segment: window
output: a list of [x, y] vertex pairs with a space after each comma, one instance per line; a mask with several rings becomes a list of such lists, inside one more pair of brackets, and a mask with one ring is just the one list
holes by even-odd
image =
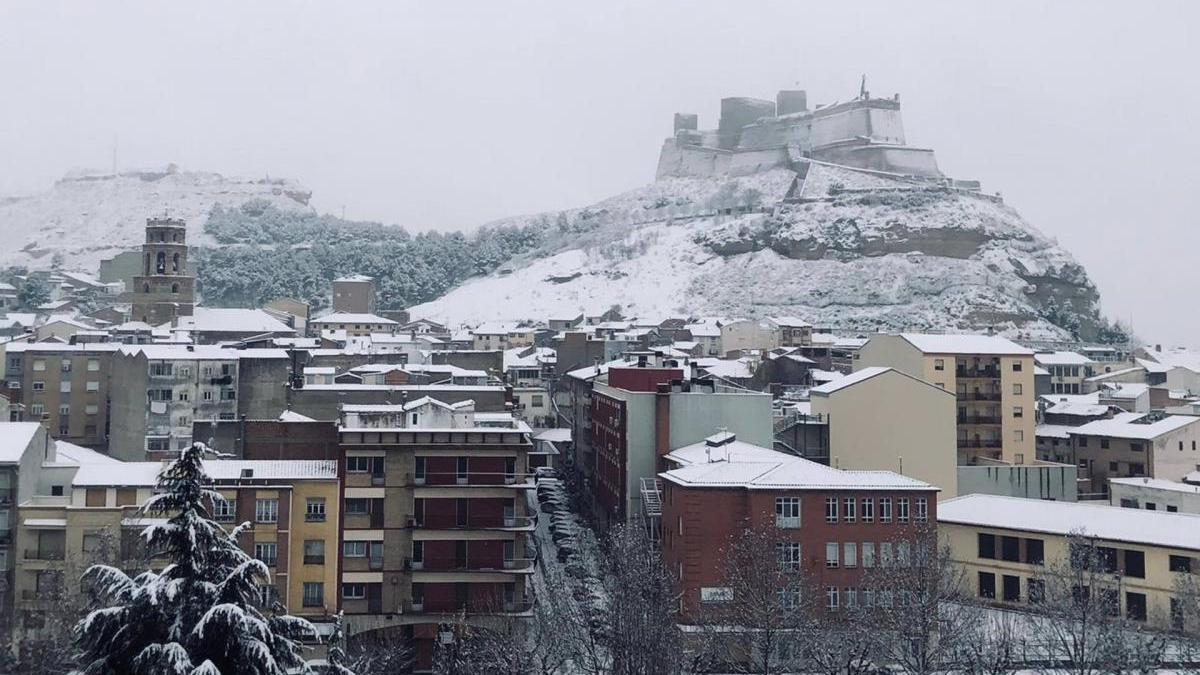
[[899, 541], [896, 546], [896, 564], [900, 567], [908, 567], [911, 563], [911, 546], [909, 541]]
[[874, 500], [871, 498], [863, 498], [861, 501], [861, 508], [860, 513], [862, 521], [866, 523], [874, 522]]
[[979, 533], [977, 536], [977, 549], [978, 557], [982, 559], [996, 559], [996, 536], [989, 534]]
[[456, 479], [459, 484], [464, 484], [468, 482], [469, 464], [469, 459], [466, 457], [458, 457], [456, 463]]
[[927, 498], [917, 498], [916, 503], [916, 514], [915, 518], [916, 522], [928, 522], [928, 502]]
[[978, 572], [978, 597], [988, 599], [994, 599], [996, 596], [995, 581], [995, 574], [987, 572]]
[[907, 523], [909, 520], [909, 498], [897, 498], [897, 521], [901, 523]]
[[425, 457], [415, 457], [414, 479], [416, 484], [422, 484], [426, 481], [427, 471], [427, 462]]
[[303, 563], [307, 565], [323, 565], [325, 561], [325, 544], [324, 540], [304, 540], [303, 549], [304, 554]]
[[853, 568], [857, 566], [857, 544], [853, 542], [844, 542], [842, 549], [842, 567]]
[[86, 392], [98, 392], [99, 388], [99, 381], [87, 381], [86, 384]]
[[324, 498], [308, 498], [306, 502], [306, 512], [305, 516], [306, 522], [324, 522], [326, 519], [326, 504]]
[[152, 362], [150, 365], [150, 376], [169, 376], [173, 374], [173, 364], [169, 362]]
[[170, 450], [170, 437], [147, 437], [146, 442], [146, 448], [148, 452], [166, 452]]
[[34, 371], [46, 371], [46, 363], [44, 359], [34, 359], [32, 369]]
[[1027, 579], [1027, 598], [1029, 603], [1034, 604], [1039, 604], [1043, 602], [1045, 598], [1045, 582], [1041, 579]]
[[1169, 555], [1169, 571], [1174, 572], [1191, 573], [1193, 569], [1193, 560], [1189, 557], [1174, 555]]
[[213, 393], [211, 389], [206, 389], [202, 391], [202, 401], [213, 401]]
[[324, 584], [320, 582], [305, 582], [303, 585], [303, 598], [302, 603], [304, 607], [319, 607], [323, 605], [323, 588]]
[[[777, 597], [780, 609], [784, 611], [794, 611], [800, 608], [801, 600], [801, 591], [798, 589], [782, 589], [777, 592]], [[732, 599], [732, 589], [722, 589], [729, 592], [721, 596], [721, 602], [726, 602]], [[705, 602], [703, 592], [706, 590], [710, 591], [714, 589], [702, 589], [702, 602]], [[706, 602], [714, 602], [712, 599]]]
[[347, 558], [353, 558], [366, 557], [368, 550], [368, 542], [364, 541], [345, 541], [343, 544], [343, 556]]
[[349, 498], [345, 500], [345, 511], [347, 515], [367, 515], [370, 513], [369, 504], [369, 500], [365, 498]]
[[934, 369], [938, 371], [943, 371], [945, 368], [945, 364], [944, 359], [934, 359]]
[[830, 542], [826, 544], [826, 557], [825, 566], [828, 568], [835, 568], [839, 567], [839, 545], [835, 542]]
[[1023, 389], [1021, 383], [1013, 383], [1013, 394], [1018, 396], [1023, 394]]
[[1084, 448], [1088, 447], [1088, 437], [1079, 437], [1078, 442], [1078, 446]]
[[880, 515], [879, 519], [881, 523], [887, 523], [892, 521], [892, 498], [884, 497], [879, 499], [879, 505]]
[[856, 499], [852, 497], [848, 497], [843, 500], [844, 514], [844, 520], [848, 523], [852, 523], [856, 521]]
[[872, 542], [864, 542], [861, 544], [862, 562], [862, 566], [865, 568], [873, 568], [875, 565], [875, 544]]
[[1013, 409], [1013, 414], [1012, 412], [1014, 418], [1023, 418], [1023, 406], [1014, 406]]
[[370, 471], [372, 462], [372, 457], [354, 456], [348, 456], [346, 461], [347, 463], [347, 472], [356, 473], [366, 473]]
[[59, 416], [66, 416], [70, 414], [70, 405], [65, 403], [64, 404], [60, 404], [59, 409]]
[[790, 571], [799, 571], [801, 564], [801, 546], [799, 542], [776, 542], [777, 561], [781, 570]]
[[365, 599], [366, 595], [366, 585], [362, 583], [347, 583], [342, 586], [343, 590], [342, 595], [343, 599], [350, 600], [354, 600]]
[[68, 373], [72, 371], [72, 362], [70, 358], [63, 358], [60, 363], [62, 372]]
[[1020, 538], [1009, 536], [1000, 536], [1000, 559], [1005, 561], [1016, 562], [1020, 562]]
[[221, 393], [220, 400], [225, 401], [231, 401], [236, 399], [236, 390], [229, 388], [222, 388]]
[[1012, 363], [1012, 370], [1015, 372], [1021, 372], [1023, 367], [1021, 361], [1015, 360]]
[[825, 511], [826, 509], [825, 519], [827, 523], [836, 523], [838, 520], [838, 500], [834, 497], [829, 497], [825, 499]]
[[275, 523], [278, 519], [278, 508], [279, 504], [278, 499], [256, 499], [256, 522], [265, 523]]
[[1003, 575], [1002, 580], [1002, 599], [1006, 602], [1019, 602], [1020, 598], [1020, 577], [1009, 575]]
[[1110, 439], [1106, 438], [1100, 438], [1100, 449], [1110, 449]]
[[277, 563], [277, 543], [256, 543], [254, 549], [254, 557], [269, 566], [275, 566]]
[[1147, 617], [1147, 603], [1145, 594], [1132, 592], [1126, 592], [1126, 615], [1128, 619], [1136, 621], [1145, 621]]
[[1143, 551], [1125, 549], [1123, 552], [1124, 560], [1124, 572], [1125, 576], [1137, 578], [1145, 578], [1145, 555]]
[[258, 587], [259, 600], [262, 606], [269, 608], [274, 607], [279, 601], [279, 596], [278, 589], [273, 585], [262, 585]]
[[45, 390], [45, 381], [32, 381], [32, 390], [36, 392]]
[[1023, 430], [1018, 429], [1014, 431], [1014, 442], [1024, 442], [1024, 437]]
[[792, 529], [800, 527], [800, 499], [797, 497], [777, 497], [775, 501], [776, 527], [784, 529]]
[[839, 587], [831, 586], [826, 589], [826, 605], [827, 609], [834, 610], [838, 609], [839, 605]]
[[216, 521], [221, 522], [226, 522], [233, 521], [236, 516], [236, 501], [231, 499], [222, 499], [220, 500], [214, 500], [213, 511], [213, 516]]
[[30, 406], [30, 411], [31, 415], [34, 420], [40, 420], [44, 413], [44, 404], [40, 403], [32, 403]]
[[87, 371], [92, 372], [98, 372], [100, 369], [100, 361], [97, 359], [89, 359], [87, 362]]
[[1044, 545], [1043, 540], [1037, 539], [1025, 539], [1025, 563], [1035, 565], [1044, 565]]
[[[1136, 452], [1144, 452], [1144, 447], [1141, 442], [1130, 442], [1129, 446], [1131, 451]], [[1181, 440], [1179, 449], [1182, 450], [1182, 442]]]
[[98, 405], [94, 404], [86, 404], [85, 407], [85, 415], [94, 415], [98, 414]]

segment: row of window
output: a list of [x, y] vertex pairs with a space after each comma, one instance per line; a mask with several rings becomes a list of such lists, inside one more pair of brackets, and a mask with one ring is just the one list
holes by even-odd
[[[347, 456], [346, 461], [346, 469], [348, 473], [369, 473], [376, 476], [384, 475], [384, 468], [385, 458], [376, 456]], [[456, 462], [456, 481], [467, 482], [470, 471], [470, 457], [457, 457]], [[427, 465], [427, 457], [414, 457], [414, 477], [417, 482], [423, 482], [428, 478]], [[504, 471], [506, 479], [515, 479], [516, 469], [516, 458], [504, 458]]]
[[[29, 409], [32, 417], [39, 418], [45, 414], [45, 405], [39, 402], [37, 403], [31, 403]], [[97, 415], [99, 411], [98, 405], [92, 404], [87, 404], [84, 409], [86, 415]], [[71, 408], [69, 403], [64, 403], [59, 406], [58, 412], [60, 416], [66, 416], [70, 414]]]
[[[897, 567], [904, 568], [916, 564], [921, 565], [922, 561], [914, 559], [911, 541], [893, 542], [826, 542], [825, 547], [825, 567], [830, 569], [843, 568], [875, 568], [876, 566], [886, 568]], [[802, 566], [802, 557], [801, 544], [797, 542], [776, 542], [776, 558], [780, 569], [786, 571], [800, 571]]]
[[[61, 372], [71, 372], [73, 369], [73, 360], [69, 357], [63, 357], [60, 362]], [[31, 367], [33, 371], [41, 372], [46, 370], [46, 359], [33, 359]], [[100, 370], [100, 363], [99, 359], [88, 359], [86, 369], [91, 372], [96, 372]], [[10, 368], [16, 371], [21, 371], [21, 361], [20, 357], [12, 357], [10, 360]]]
[[[853, 523], [859, 521], [866, 523], [874, 522], [876, 515], [876, 501], [878, 505], [878, 514], [879, 522], [884, 523], [893, 522], [893, 499], [889, 497], [857, 499], [853, 497], [838, 498], [829, 496], [825, 500], [825, 522], [830, 523]], [[901, 523], [910, 523], [910, 498], [896, 498], [895, 503], [895, 521]], [[928, 522], [928, 498], [921, 497], [915, 499], [915, 512], [911, 517], [917, 522]], [[776, 512], [778, 517], [781, 510], [780, 500], [795, 499], [795, 515], [799, 517], [799, 498], [776, 498]]]
[[[201, 400], [206, 401], [212, 401], [218, 399], [222, 401], [231, 401], [236, 400], [236, 389], [224, 387], [218, 390], [207, 388], [201, 389]], [[177, 398], [172, 389], [163, 388], [161, 389], [147, 389], [147, 396], [149, 402], [169, 402]], [[178, 401], [190, 401], [190, 390], [184, 389], [179, 391], [177, 397]], [[219, 395], [213, 392], [219, 390]]]
[[[303, 565], [323, 565], [325, 561], [325, 540], [304, 540], [303, 545]], [[273, 542], [264, 542], [254, 544], [254, 557], [268, 566], [276, 566], [278, 559], [278, 544]]]
[[[149, 375], [154, 376], [166, 376], [177, 375], [181, 377], [191, 377], [191, 365], [181, 365], [177, 367], [173, 362], [165, 361], [154, 361], [149, 363]], [[206, 365], [201, 367], [200, 372], [203, 377], [230, 376], [236, 375], [236, 364], [230, 363], [216, 365]]]
[[[72, 382], [68, 380], [64, 380], [59, 383], [59, 393], [72, 393]], [[46, 391], [46, 383], [43, 381], [31, 381], [31, 390], [34, 392], [41, 392]], [[99, 392], [99, 381], [87, 381], [84, 389], [88, 392]], [[10, 382], [10, 387], [14, 389], [20, 389], [20, 380], [15, 380]]]
[[[275, 523], [278, 519], [279, 500], [272, 498], [261, 498], [256, 500], [255, 507], [255, 521], [261, 523]], [[319, 497], [311, 497], [306, 499], [305, 508], [305, 521], [310, 522], [324, 522], [326, 518], [326, 499]], [[233, 499], [216, 500], [213, 506], [213, 518], [219, 522], [230, 522], [236, 518], [237, 501]]]
[[[999, 589], [995, 573], [980, 571], [978, 575], [978, 596], [983, 599], [993, 600], [998, 599], [1008, 603], [1016, 603], [1024, 601], [1030, 604], [1040, 604], [1046, 601], [1046, 589], [1044, 580], [1031, 578], [1025, 580], [1025, 591], [1023, 596], [1021, 578], [1014, 575], [1001, 575]], [[1087, 587], [1076, 587], [1073, 592], [1077, 599], [1091, 594], [1111, 616], [1119, 616], [1121, 612], [1120, 592], [1116, 589], [1099, 589], [1094, 593], [1090, 593]], [[1125, 618], [1136, 621], [1147, 621], [1147, 596], [1143, 593], [1125, 591]], [[1172, 613], [1174, 622], [1176, 611], [1176, 601], [1172, 598]]]

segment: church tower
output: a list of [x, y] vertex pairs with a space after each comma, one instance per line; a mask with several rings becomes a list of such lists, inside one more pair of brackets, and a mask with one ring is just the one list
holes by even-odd
[[165, 217], [147, 219], [141, 274], [134, 277], [131, 320], [144, 322], [153, 326], [165, 324], [180, 316], [191, 316], [193, 312], [195, 279], [188, 274], [185, 220]]

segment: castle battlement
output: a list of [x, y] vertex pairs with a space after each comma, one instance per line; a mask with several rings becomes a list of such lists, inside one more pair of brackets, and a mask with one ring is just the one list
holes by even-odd
[[674, 135], [666, 141], [660, 154], [658, 176], [704, 176], [748, 173], [789, 166], [798, 158], [809, 158], [852, 167], [927, 178], [943, 178], [931, 149], [907, 146], [904, 134], [898, 93], [889, 99], [871, 97], [864, 84], [859, 96], [852, 100], [808, 108], [806, 90], [780, 90], [774, 100], [740, 97], [723, 98], [717, 129], [699, 130], [699, 116], [693, 113], [675, 113]]

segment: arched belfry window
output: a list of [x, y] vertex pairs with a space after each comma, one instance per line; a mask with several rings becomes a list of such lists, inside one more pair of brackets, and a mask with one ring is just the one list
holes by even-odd
[[148, 294], [150, 291], [150, 287], [148, 283], [144, 283], [143, 286], [143, 293], [144, 293]]
[[179, 292], [179, 284], [176, 283], [172, 284], [171, 289], [172, 294], [178, 294]]
[[174, 253], [172, 260], [172, 271], [176, 273], [179, 272], [180, 257], [179, 253]]
[[156, 263], [156, 270], [158, 274], [164, 274], [166, 271], [166, 259], [165, 252], [157, 252]]

